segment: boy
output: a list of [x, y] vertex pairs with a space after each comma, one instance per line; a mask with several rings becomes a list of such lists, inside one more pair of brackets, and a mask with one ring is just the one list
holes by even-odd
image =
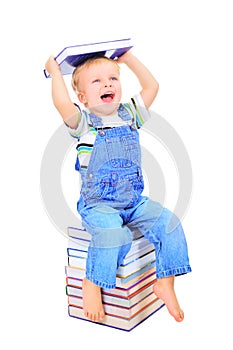
[[[141, 156], [137, 129], [141, 127], [149, 117], [148, 109], [156, 97], [158, 90], [158, 83], [150, 72], [129, 50], [116, 61], [103, 57], [89, 59], [75, 69], [72, 79], [72, 85], [77, 94], [78, 99], [86, 107], [83, 111], [71, 101], [58, 65], [52, 56], [46, 61], [46, 70], [50, 73], [52, 80], [52, 96], [54, 104], [61, 115], [71, 135], [78, 139], [76, 168], [80, 173], [82, 181], [81, 193], [77, 208], [81, 216], [83, 225], [92, 236], [86, 266], [86, 276], [83, 281], [83, 307], [85, 316], [93, 321], [100, 321], [104, 319], [104, 310], [101, 298], [101, 288], [114, 288], [117, 269], [130, 249], [133, 231], [138, 230], [151, 242], [155, 244], [156, 260], [156, 283], [153, 288], [156, 295], [164, 301], [170, 314], [179, 322], [183, 320], [184, 314], [178, 303], [174, 288], [174, 279], [176, 275], [184, 274], [191, 271], [188, 258], [187, 245], [181, 225], [173, 214], [156, 202], [142, 195], [143, 187], [143, 181], [141, 167]], [[122, 104], [121, 99], [122, 93], [121, 88], [119, 67], [118, 63], [125, 63], [137, 77], [141, 86], [141, 92], [128, 103]], [[167, 225], [176, 219], [172, 232], [168, 233]]]

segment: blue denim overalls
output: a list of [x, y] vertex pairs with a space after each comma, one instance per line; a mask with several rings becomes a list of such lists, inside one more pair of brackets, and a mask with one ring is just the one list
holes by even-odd
[[[90, 113], [91, 123], [98, 131], [88, 167], [86, 171], [80, 169], [82, 181], [81, 194], [78, 204], [78, 211], [82, 218], [83, 225], [92, 236], [86, 266], [86, 278], [99, 286], [105, 288], [115, 288], [116, 278], [116, 271], [131, 247], [132, 239], [132, 232], [139, 231], [151, 242], [155, 244], [156, 260], [156, 278], [162, 278], [167, 276], [184, 274], [191, 271], [189, 263], [186, 240], [179, 220], [168, 210], [164, 208], [158, 203], [142, 195], [144, 187], [141, 166], [141, 156], [138, 131], [126, 109], [121, 105], [117, 113], [123, 120], [130, 121], [131, 125], [127, 125], [111, 128], [103, 128], [101, 118]], [[174, 228], [169, 234], [167, 226], [175, 220]]]

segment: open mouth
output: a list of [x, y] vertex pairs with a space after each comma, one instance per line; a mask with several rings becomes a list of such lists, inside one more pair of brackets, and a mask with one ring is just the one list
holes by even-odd
[[113, 93], [107, 93], [105, 94], [104, 94], [100, 96], [103, 102], [107, 103], [111, 103], [113, 101], [115, 94]]

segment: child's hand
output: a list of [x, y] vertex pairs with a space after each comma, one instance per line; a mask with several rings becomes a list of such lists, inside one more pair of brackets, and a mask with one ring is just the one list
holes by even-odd
[[45, 68], [47, 71], [51, 76], [58, 73], [59, 74], [61, 74], [60, 68], [54, 57], [55, 56], [50, 56], [45, 65]]
[[117, 59], [117, 63], [123, 63], [127, 64], [127, 63], [131, 58], [132, 56], [133, 58], [133, 55], [130, 50], [128, 51], [121, 56]]

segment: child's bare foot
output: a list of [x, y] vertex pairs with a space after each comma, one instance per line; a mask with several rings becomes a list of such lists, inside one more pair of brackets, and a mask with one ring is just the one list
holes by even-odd
[[82, 286], [83, 296], [83, 305], [84, 315], [89, 319], [92, 321], [97, 321], [95, 322], [102, 321], [104, 318], [105, 314], [102, 302], [101, 293], [101, 288], [90, 281], [84, 277]]
[[153, 288], [154, 292], [158, 298], [159, 297], [162, 301], [163, 300], [170, 314], [174, 317], [177, 322], [181, 322], [184, 318], [184, 314], [182, 310], [179, 305], [175, 292], [174, 287], [174, 276], [169, 276], [171, 277], [160, 278], [162, 279], [157, 279], [157, 280]]

